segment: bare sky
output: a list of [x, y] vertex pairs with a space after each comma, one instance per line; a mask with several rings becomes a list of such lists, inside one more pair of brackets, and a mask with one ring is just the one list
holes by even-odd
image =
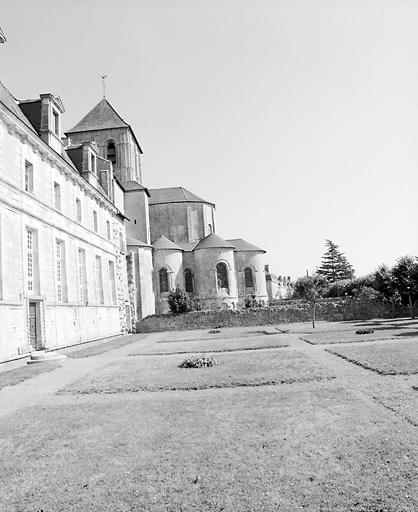
[[18, 99], [33, 98], [46, 91], [60, 96], [66, 109], [63, 120], [64, 130], [76, 124], [102, 97], [101, 75], [107, 74], [106, 97], [119, 114], [132, 126], [142, 147], [144, 185], [150, 188], [182, 186], [217, 205], [217, 233], [224, 238], [242, 238], [267, 250], [266, 261], [274, 272], [295, 278], [319, 267], [327, 238], [338, 244], [359, 276], [371, 272], [381, 263], [393, 264], [398, 257], [407, 254], [418, 255], [418, 55], [418, 1], [412, 0], [118, 0], [0, 0], [0, 23], [8, 42], [0, 47], [1, 80]]

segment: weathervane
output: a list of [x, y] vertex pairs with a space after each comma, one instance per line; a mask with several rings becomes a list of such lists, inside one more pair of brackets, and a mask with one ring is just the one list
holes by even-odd
[[105, 80], [107, 77], [107, 75], [102, 75], [101, 78], [102, 78], [103, 88], [103, 98], [105, 98]]

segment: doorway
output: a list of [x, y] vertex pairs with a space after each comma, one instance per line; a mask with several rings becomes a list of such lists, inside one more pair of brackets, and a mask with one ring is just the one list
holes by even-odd
[[38, 350], [42, 348], [42, 345], [40, 337], [40, 302], [33, 302], [29, 301], [29, 333], [30, 343], [33, 349]]

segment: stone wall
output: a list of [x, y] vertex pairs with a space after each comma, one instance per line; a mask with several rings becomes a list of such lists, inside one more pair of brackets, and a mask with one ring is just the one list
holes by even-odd
[[163, 235], [175, 243], [186, 243], [200, 240], [209, 234], [208, 219], [210, 219], [210, 213], [208, 213], [208, 207], [212, 212], [214, 208], [204, 203], [196, 203], [186, 202], [184, 203], [176, 203], [150, 204], [149, 208], [150, 214], [151, 242], [152, 244]]
[[[201, 300], [202, 307], [206, 309], [217, 309], [221, 308], [226, 309], [230, 308], [235, 309], [238, 304], [238, 294], [236, 281], [234, 256], [233, 249], [217, 248], [203, 248], [195, 251], [196, 273], [195, 284], [196, 282], [196, 294]], [[219, 288], [217, 281], [216, 267], [218, 263], [223, 263], [227, 266], [228, 276], [229, 290], [226, 291]]]

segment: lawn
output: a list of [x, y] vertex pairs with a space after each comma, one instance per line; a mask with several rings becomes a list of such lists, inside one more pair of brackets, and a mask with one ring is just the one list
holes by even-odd
[[236, 353], [224, 353], [216, 354], [217, 365], [212, 367], [197, 369], [190, 369], [178, 368], [185, 358], [182, 354], [164, 356], [137, 356], [110, 364], [90, 376], [80, 379], [59, 392], [63, 393], [112, 393], [167, 390], [195, 390], [200, 389], [245, 386], [254, 386], [289, 383], [300, 381], [308, 381], [333, 377], [332, 373], [312, 361], [304, 355], [294, 351], [281, 351], [267, 350]]
[[[276, 336], [262, 335], [250, 338], [231, 336], [232, 352], [212, 352], [218, 364], [212, 368], [182, 369], [178, 366], [187, 356], [183, 354], [140, 355], [141, 339], [132, 337], [134, 356], [127, 356], [125, 350], [95, 356], [95, 362], [69, 359], [50, 376], [57, 386], [35, 406], [31, 402], [0, 418], [0, 510], [6, 512], [135, 512], [330, 512], [416, 512], [418, 508], [418, 458], [416, 401], [418, 397], [418, 355], [418, 341], [407, 339], [349, 346], [322, 347], [303, 343], [293, 334], [279, 337], [290, 347], [236, 351], [241, 342], [243, 350], [248, 343], [275, 340]], [[144, 350], [181, 349], [184, 342], [196, 347], [201, 343], [229, 344], [225, 339], [180, 341], [159, 344], [159, 334], [148, 339]], [[0, 391], [0, 401], [15, 389], [20, 401], [28, 383]], [[396, 375], [366, 371], [360, 363], [382, 369], [398, 370]], [[45, 379], [33, 377], [30, 388], [35, 390]], [[69, 384], [60, 387], [60, 371]], [[356, 363], [356, 367], [348, 361], [347, 353]]]
[[52, 362], [45, 364], [35, 364], [22, 366], [17, 368], [5, 371], [0, 372], [0, 389], [9, 386], [13, 386], [42, 374], [48, 372], [52, 371], [59, 367], [59, 364]]
[[[262, 335], [258, 336], [253, 334], [251, 337], [213, 338], [208, 339], [204, 338], [198, 338], [187, 340], [178, 340], [170, 342], [166, 340], [158, 342], [151, 352], [146, 353], [159, 354], [165, 354], [197, 352], [201, 353], [214, 352], [227, 352], [234, 351], [263, 349], [274, 348], [281, 348], [289, 346], [286, 336], [276, 333], [276, 335]], [[143, 353], [139, 351], [130, 355], [138, 355]]]
[[280, 334], [280, 330], [278, 328], [271, 326], [258, 326], [260, 327], [234, 328], [216, 328], [209, 330], [203, 329], [199, 330], [181, 331], [172, 331], [164, 334], [159, 343], [169, 343], [201, 340], [232, 339], [237, 338], [241, 340], [247, 338], [261, 337]]
[[[353, 328], [353, 330], [329, 332], [308, 334], [300, 336], [300, 339], [314, 345], [319, 344], [327, 344], [350, 343], [381, 340], [388, 339], [392, 339], [404, 336], [411, 336], [410, 332], [403, 331], [403, 328], [381, 328], [371, 327], [372, 333], [361, 334], [357, 334], [356, 331], [364, 329], [365, 328]], [[416, 335], [418, 338], [418, 333]]]
[[82, 358], [96, 356], [115, 349], [123, 347], [137, 341], [140, 338], [142, 338], [147, 335], [128, 335], [130, 336], [117, 337], [105, 342], [95, 343], [89, 344], [83, 348], [74, 348], [69, 351], [68, 356], [72, 358]]
[[28, 408], [0, 427], [1, 468], [0, 501], [6, 504], [5, 512], [108, 511], [156, 511], [293, 512], [297, 510], [333, 512], [357, 511], [411, 512], [418, 510], [418, 454], [415, 429], [404, 425], [387, 411], [334, 385], [333, 380], [267, 387], [215, 389], [185, 393], [151, 393], [80, 397], [75, 404], [63, 397], [46, 408]]
[[344, 347], [337, 347], [326, 350], [358, 365], [383, 375], [406, 375], [418, 373], [418, 340], [398, 340], [400, 341], [390, 342], [368, 345]]

